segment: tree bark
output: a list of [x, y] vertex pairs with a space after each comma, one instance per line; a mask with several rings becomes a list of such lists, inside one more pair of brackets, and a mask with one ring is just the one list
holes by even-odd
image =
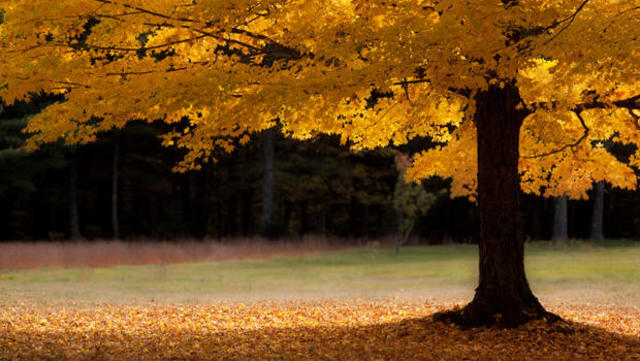
[[512, 84], [507, 84], [503, 87], [493, 86], [475, 96], [476, 106], [475, 118], [477, 131], [478, 167], [478, 203], [480, 215], [479, 270], [479, 283], [473, 300], [462, 309], [437, 314], [434, 319], [452, 322], [464, 327], [474, 327], [486, 325], [499, 324], [505, 327], [516, 327], [533, 319], [552, 318], [544, 309], [530, 289], [525, 273], [524, 262], [524, 241], [521, 229], [519, 202], [520, 182], [518, 170], [519, 150], [519, 132], [524, 118], [529, 114], [527, 110], [517, 106], [522, 102], [517, 87]]
[[605, 185], [604, 181], [601, 181], [596, 184], [594, 195], [594, 202], [593, 209], [591, 226], [590, 239], [598, 241], [604, 239], [603, 230], [604, 197], [604, 191]]
[[252, 222], [253, 199], [253, 187], [247, 186], [242, 192], [241, 227], [242, 235], [247, 238], [251, 233]]
[[275, 136], [276, 128], [272, 127], [263, 132], [263, 146], [264, 166], [262, 195], [262, 204], [260, 220], [260, 233], [264, 236], [268, 236], [272, 228], [273, 216], [274, 194], [275, 179], [274, 181], [275, 154]]
[[554, 223], [552, 237], [552, 241], [566, 241], [569, 239], [568, 234], [568, 205], [567, 207], [568, 200], [566, 195], [554, 197]]

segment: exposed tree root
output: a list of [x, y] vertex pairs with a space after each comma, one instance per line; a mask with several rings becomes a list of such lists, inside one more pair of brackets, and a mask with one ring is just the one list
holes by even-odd
[[470, 328], [486, 326], [495, 326], [507, 328], [516, 328], [530, 321], [543, 319], [550, 323], [555, 323], [564, 320], [559, 316], [545, 310], [535, 298], [532, 302], [523, 303], [523, 301], [512, 299], [511, 302], [497, 302], [493, 303], [480, 301], [477, 297], [463, 308], [436, 313], [433, 317], [434, 321], [440, 322], [451, 323], [466, 329]]

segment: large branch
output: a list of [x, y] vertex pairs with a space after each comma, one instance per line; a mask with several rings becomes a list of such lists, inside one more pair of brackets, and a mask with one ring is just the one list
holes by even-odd
[[[404, 79], [406, 80], [396, 82], [391, 85], [400, 86], [406, 89], [409, 85], [413, 84], [426, 83], [432, 82], [428, 79], [418, 79], [408, 80]], [[452, 93], [460, 95], [467, 98], [470, 98], [472, 91], [467, 88], [461, 88], [449, 87], [448, 90]]]
[[604, 102], [595, 100], [590, 102], [579, 104], [573, 107], [573, 110], [601, 109], [620, 108], [635, 110], [640, 110], [640, 94], [638, 95], [625, 99], [609, 102]]
[[[627, 98], [608, 102], [597, 100], [600, 97], [596, 95], [592, 101], [576, 104], [567, 110], [574, 111], [579, 111], [591, 109], [604, 109], [621, 108], [633, 110], [640, 110], [640, 94]], [[550, 110], [558, 110], [558, 101], [549, 101], [547, 102], [536, 102], [528, 104], [527, 107], [534, 112], [539, 109]]]

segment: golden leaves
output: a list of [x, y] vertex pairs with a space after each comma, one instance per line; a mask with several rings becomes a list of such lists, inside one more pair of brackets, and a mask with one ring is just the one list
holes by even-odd
[[428, 360], [617, 359], [633, 359], [640, 356], [640, 312], [632, 307], [559, 304], [551, 309], [569, 321], [583, 322], [589, 324], [549, 325], [543, 321], [532, 322], [516, 330], [482, 329], [463, 330], [430, 320], [432, 312], [453, 306], [442, 304], [436, 306], [396, 300], [376, 301], [352, 300], [329, 300], [320, 302], [268, 302], [251, 304], [235, 303], [215, 303], [207, 305], [189, 305], [171, 304], [115, 306], [105, 305], [86, 308], [75, 305], [37, 306], [30, 304], [3, 304], [0, 310], [0, 358], [32, 360], [47, 358], [64, 360], [93, 359], [129, 360], [222, 359], [387, 360]]
[[[590, 130], [587, 138], [558, 155], [539, 160], [522, 160], [523, 189], [533, 192], [572, 185], [571, 195], [583, 197], [586, 189], [578, 184], [604, 178], [620, 188], [636, 185], [629, 168], [592, 145], [610, 139], [627, 144], [639, 144], [640, 130], [629, 114], [613, 110], [613, 102], [636, 95], [640, 88], [640, 22], [636, 2], [589, 1], [578, 13], [576, 3], [530, 0], [511, 7], [493, 0], [467, 2], [410, 0], [393, 1], [369, 0], [220, 1], [142, 0], [113, 1], [71, 0], [56, 2], [34, 0], [4, 3], [5, 14], [0, 30], [0, 97], [9, 103], [40, 91], [65, 94], [65, 102], [34, 118], [30, 125], [36, 143], [64, 137], [68, 142], [90, 142], [97, 132], [122, 126], [135, 117], [174, 123], [189, 116], [191, 131], [167, 134], [164, 144], [182, 147], [189, 152], [181, 167], [195, 166], [218, 149], [229, 151], [236, 145], [228, 139], [265, 129], [278, 117], [287, 135], [306, 139], [320, 132], [340, 135], [343, 142], [357, 149], [403, 144], [422, 135], [446, 146], [416, 158], [412, 179], [435, 174], [454, 177], [454, 196], [474, 193], [475, 143], [471, 128], [457, 129], [465, 122], [473, 122], [473, 95], [487, 88], [491, 82], [515, 80], [523, 100], [521, 106], [537, 111], [524, 126], [521, 150], [524, 158], [576, 143], [584, 131], [569, 112], [576, 104], [597, 100], [607, 109], [583, 112]], [[631, 157], [631, 165], [638, 165], [638, 156]], [[555, 168], [553, 162], [568, 162]], [[91, 26], [87, 19], [99, 20]]]
[[455, 131], [452, 135], [452, 139], [444, 146], [423, 152], [415, 156], [413, 166], [407, 170], [406, 176], [407, 180], [414, 181], [436, 175], [446, 178], [452, 178], [450, 193], [452, 197], [468, 196], [474, 199], [477, 183], [477, 167], [476, 134], [475, 127], [471, 122], [466, 122]]
[[[566, 194], [575, 199], [585, 199], [594, 182], [604, 180], [616, 187], [627, 189], [634, 189], [638, 183], [633, 169], [608, 152], [602, 142], [621, 141], [621, 135], [628, 135], [638, 142], [640, 134], [630, 129], [625, 125], [624, 112], [595, 109], [582, 112], [584, 126], [573, 112], [551, 112], [542, 109], [525, 119], [521, 132], [520, 148], [521, 158], [519, 164], [523, 190], [530, 193], [551, 196]], [[629, 140], [621, 142], [628, 144]]]

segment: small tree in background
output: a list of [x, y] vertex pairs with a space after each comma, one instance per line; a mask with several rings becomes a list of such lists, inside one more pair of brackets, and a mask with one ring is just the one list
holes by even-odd
[[408, 182], [405, 180], [406, 170], [411, 166], [411, 159], [405, 154], [400, 154], [395, 157], [395, 163], [399, 173], [393, 196], [393, 206], [398, 218], [398, 237], [396, 243], [396, 253], [406, 244], [418, 218], [427, 214], [435, 203], [440, 195], [446, 192], [444, 190], [435, 194], [427, 192], [420, 183]]

